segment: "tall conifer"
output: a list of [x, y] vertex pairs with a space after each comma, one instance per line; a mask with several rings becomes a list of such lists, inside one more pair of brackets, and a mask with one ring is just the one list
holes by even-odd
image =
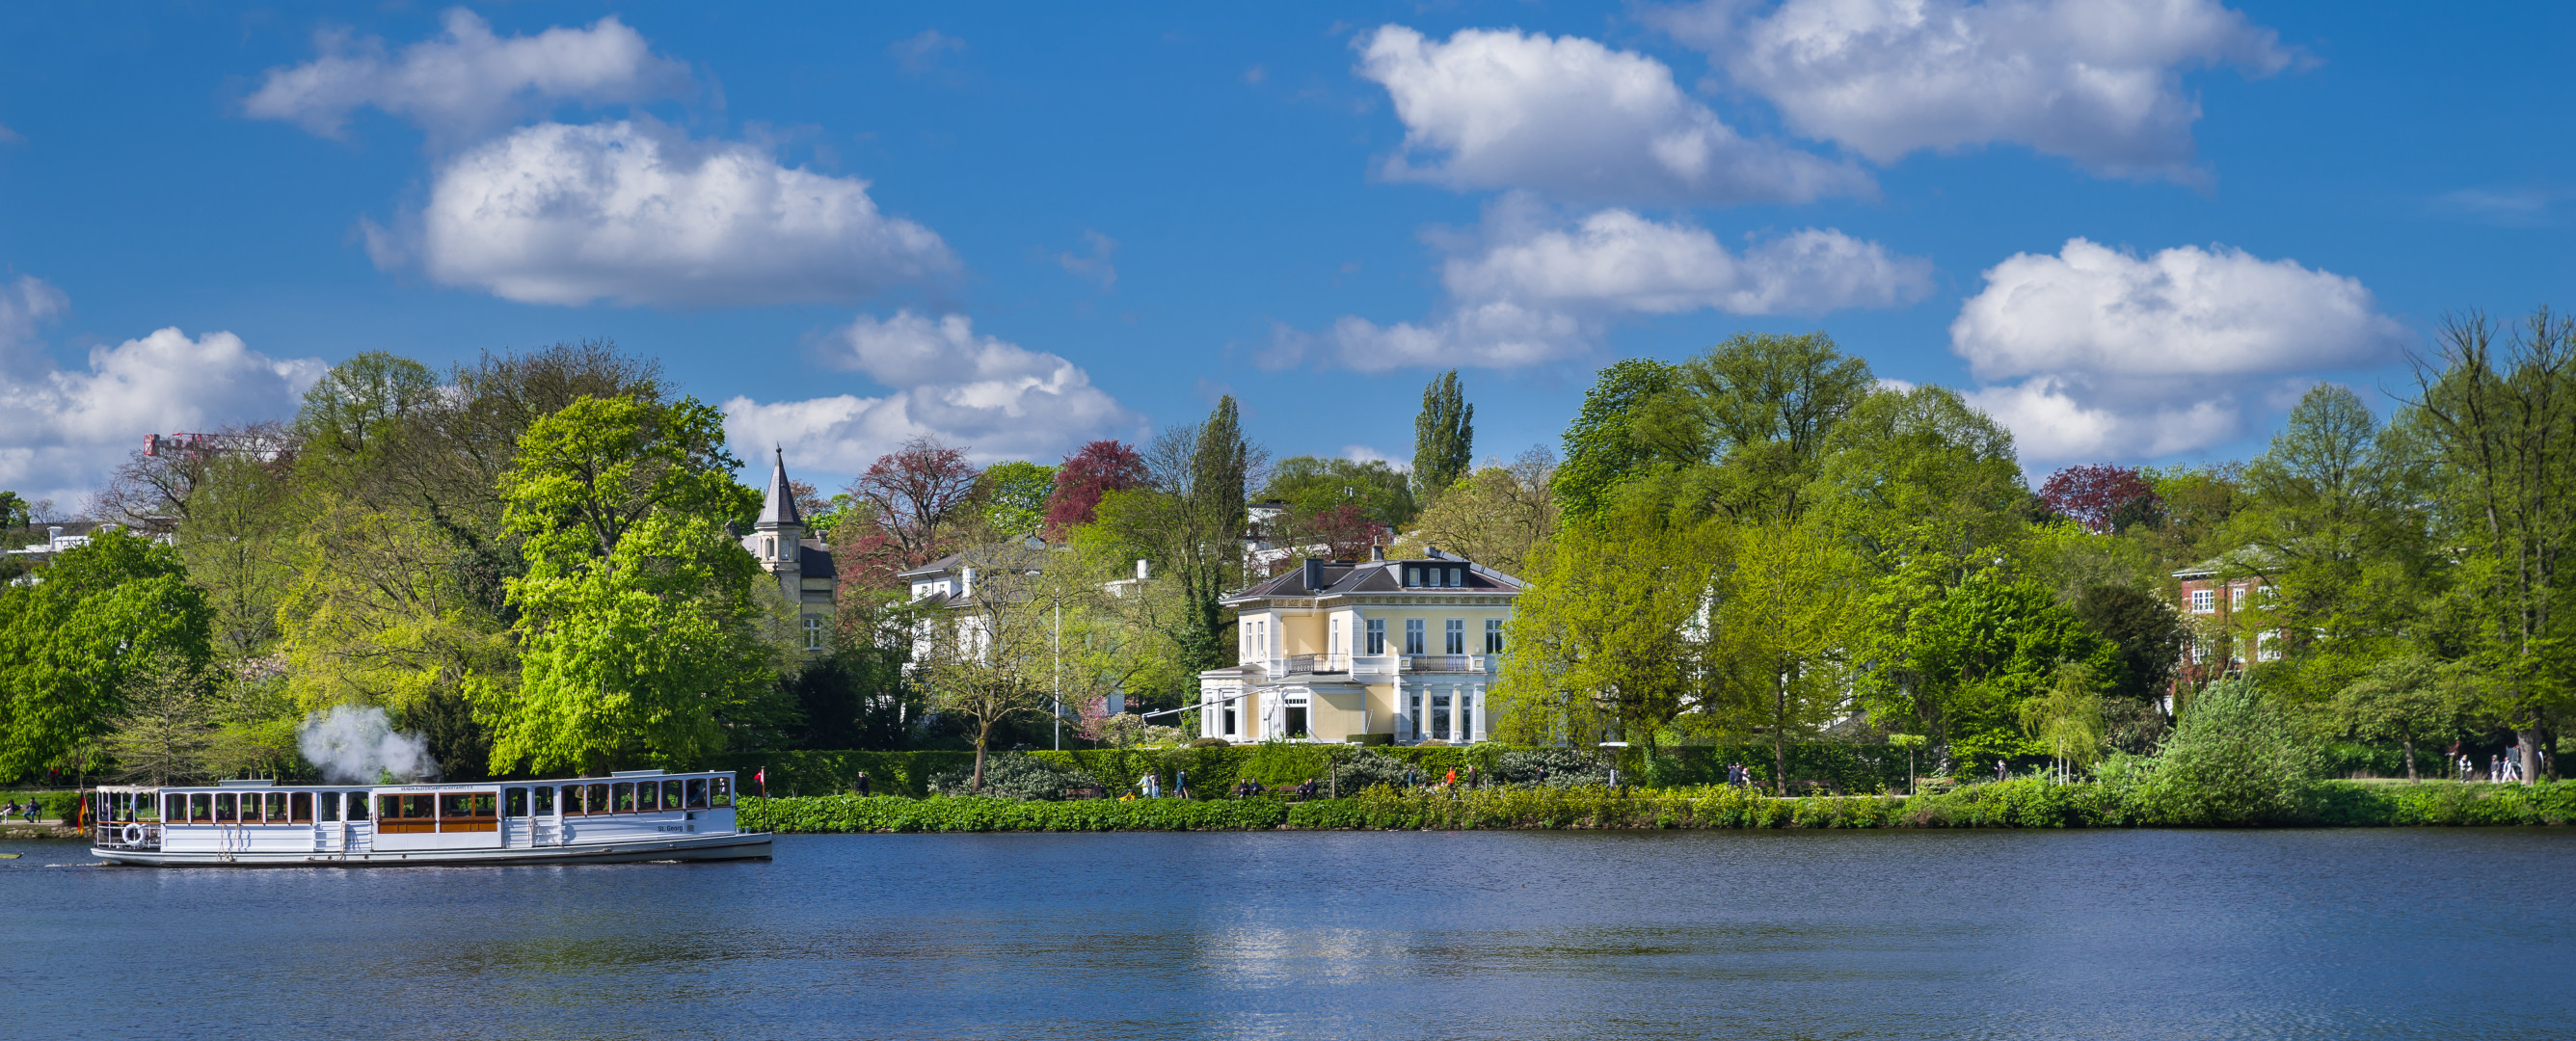
[[1472, 406], [1464, 402], [1457, 371], [1453, 369], [1432, 380], [1425, 388], [1421, 410], [1417, 417], [1413, 477], [1417, 500], [1427, 505], [1466, 473], [1472, 461]]

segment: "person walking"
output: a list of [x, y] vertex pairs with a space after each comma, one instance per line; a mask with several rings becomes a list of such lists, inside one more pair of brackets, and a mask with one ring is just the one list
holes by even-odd
[[1418, 787], [1418, 775], [1413, 767], [1408, 766], [1403, 774], [1404, 784], [1408, 791]]
[[857, 773], [855, 785], [856, 794], [861, 797], [868, 797], [871, 793], [870, 779], [865, 771], [861, 771]]
[[1446, 773], [1445, 778], [1445, 786], [1453, 791], [1456, 789], [1458, 780], [1457, 772], [1455, 767], [1450, 767]]
[[1548, 769], [1544, 764], [1540, 764], [1536, 770], [1536, 778], [1535, 782], [1536, 786], [1543, 787], [1547, 786], [1548, 776]]
[[2007, 766], [2005, 760], [1999, 758], [1996, 763], [1995, 769], [1997, 782], [2001, 782], [2007, 779]]
[[1183, 799], [1190, 798], [1188, 775], [1185, 769], [1176, 770], [1175, 791], [1176, 797]]

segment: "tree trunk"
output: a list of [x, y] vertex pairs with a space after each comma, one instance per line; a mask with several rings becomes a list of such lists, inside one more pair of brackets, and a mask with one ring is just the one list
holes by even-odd
[[2540, 734], [2539, 725], [2535, 720], [2529, 728], [2520, 732], [2521, 775], [2525, 785], [2536, 784], [2538, 779], [2538, 753]]
[[1786, 773], [1785, 768], [1785, 745], [1786, 685], [1784, 676], [1775, 680], [1775, 724], [1773, 728], [1775, 751], [1775, 794], [1785, 798]]
[[975, 743], [976, 757], [970, 783], [970, 794], [979, 794], [985, 770], [986, 751], [991, 725], [988, 720], [980, 728]]
[[2412, 740], [2401, 742], [2404, 750], [2408, 781], [2415, 782], [2419, 780], [2414, 750]]

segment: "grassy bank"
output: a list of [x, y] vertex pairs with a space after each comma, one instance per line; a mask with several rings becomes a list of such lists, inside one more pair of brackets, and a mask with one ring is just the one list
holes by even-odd
[[[1289, 802], [1271, 799], [1026, 802], [1001, 799], [828, 796], [742, 800], [744, 828], [797, 833], [895, 832], [1346, 829], [1676, 829], [1953, 827], [2049, 828], [2167, 826], [2136, 793], [2093, 784], [2050, 785], [2034, 780], [2017, 780], [1910, 798], [1860, 796], [1777, 799], [1723, 787], [1675, 790], [1511, 788], [1443, 794], [1375, 790], [1352, 798]], [[2303, 818], [2274, 824], [2315, 826], [2565, 825], [2576, 822], [2576, 780], [2528, 787], [2510, 785], [2326, 783]]]

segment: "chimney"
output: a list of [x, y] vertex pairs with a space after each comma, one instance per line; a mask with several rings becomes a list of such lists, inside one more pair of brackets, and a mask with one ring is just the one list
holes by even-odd
[[960, 596], [971, 596], [973, 592], [976, 570], [973, 566], [963, 567], [961, 574]]
[[1141, 583], [1149, 579], [1149, 561], [1140, 557], [1136, 562], [1135, 573], [1136, 580]]
[[1380, 562], [1385, 561], [1385, 546], [1382, 544], [1377, 544], [1373, 543], [1370, 549], [1370, 560]]
[[1313, 557], [1306, 557], [1303, 562], [1303, 583], [1308, 592], [1319, 592], [1325, 587], [1323, 561]]

